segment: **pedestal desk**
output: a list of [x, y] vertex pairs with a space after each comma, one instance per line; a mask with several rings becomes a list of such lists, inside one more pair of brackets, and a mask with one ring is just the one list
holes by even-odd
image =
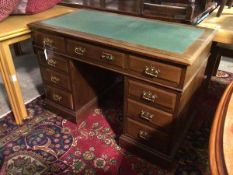
[[200, 86], [202, 82], [212, 40], [214, 36], [213, 30], [182, 25], [109, 13], [89, 10], [80, 10], [80, 11], [28, 25], [33, 32], [34, 47], [39, 61], [46, 94], [47, 107], [57, 113], [75, 118], [79, 122], [81, 114], [95, 103], [104, 91], [110, 87], [114, 82], [114, 75], [120, 75], [124, 77], [124, 98], [122, 102], [124, 105], [124, 119], [123, 123], [124, 127], [122, 135], [120, 137], [120, 145], [130, 150], [131, 152], [139, 154], [152, 160], [156, 160], [167, 163], [171, 162], [189, 124], [192, 117], [187, 112], [192, 98]]

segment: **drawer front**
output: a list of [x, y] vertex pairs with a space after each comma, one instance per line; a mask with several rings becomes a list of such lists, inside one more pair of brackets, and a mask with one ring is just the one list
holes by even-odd
[[65, 52], [65, 41], [63, 37], [56, 36], [42, 33], [38, 32], [35, 32], [33, 35], [35, 43], [37, 44], [35, 45], [38, 45], [42, 47], [46, 47], [47, 49], [56, 51], [61, 52]]
[[163, 130], [168, 132], [171, 127], [172, 121], [173, 119], [172, 114], [156, 109], [143, 104], [130, 99], [128, 99], [127, 104], [127, 116], [144, 124], [152, 126], [154, 125], [158, 126]]
[[100, 63], [107, 64], [119, 67], [124, 67], [124, 62], [126, 55], [120, 52], [119, 52], [112, 50], [106, 49], [88, 44], [76, 41], [68, 40], [67, 49], [68, 54], [74, 57], [77, 57], [81, 59], [94, 59], [98, 61]]
[[170, 86], [177, 87], [180, 85], [182, 72], [182, 68], [181, 68], [167, 64], [161, 63], [154, 61], [152, 61], [137, 57], [133, 56], [129, 56], [128, 68], [129, 70], [134, 72], [138, 75], [144, 78]]
[[92, 45], [77, 41], [69, 40], [67, 40], [67, 53], [72, 56], [75, 57], [82, 59], [87, 59], [91, 58], [96, 57], [97, 48], [96, 48], [93, 46]]
[[69, 77], [65, 75], [52, 70], [48, 68], [42, 67], [41, 68], [41, 72], [43, 80], [52, 84], [59, 87], [69, 90], [71, 90], [71, 83]]
[[160, 89], [153, 86], [147, 85], [145, 83], [143, 84], [139, 82], [128, 79], [128, 97], [131, 97], [144, 103], [147, 104], [157, 107], [161, 107], [166, 109], [170, 112], [173, 112], [175, 108], [176, 102], [176, 97], [177, 95], [171, 92]]
[[47, 86], [45, 88], [46, 96], [49, 100], [53, 101], [61, 105], [70, 109], [71, 109], [75, 108], [73, 106], [73, 99], [71, 94], [67, 92], [60, 90], [59, 89]]
[[169, 142], [169, 138], [168, 135], [165, 134], [145, 125], [141, 124], [136, 121], [135, 121], [128, 118], [126, 120], [126, 127], [125, 134], [139, 142], [143, 143], [154, 148], [157, 148], [162, 151], [166, 151], [168, 147]]
[[99, 48], [97, 53], [97, 57], [94, 58], [106, 64], [108, 64], [116, 66], [122, 68], [124, 68], [124, 63], [126, 55], [122, 53], [115, 51], [107, 49]]
[[38, 57], [39, 63], [45, 66], [47, 66], [64, 72], [68, 73], [69, 69], [68, 59], [67, 61], [67, 59], [60, 56], [55, 55], [53, 54], [49, 54], [49, 51], [48, 54], [48, 60], [46, 60], [44, 53], [42, 51], [38, 51]]

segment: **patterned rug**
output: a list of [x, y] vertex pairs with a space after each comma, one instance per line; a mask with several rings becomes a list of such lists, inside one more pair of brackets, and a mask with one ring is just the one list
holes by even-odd
[[194, 123], [200, 124], [199, 130], [190, 130], [184, 142], [176, 155], [176, 160], [177, 164], [173, 170], [165, 170], [138, 157], [129, 153], [118, 145], [117, 140], [122, 128], [121, 124], [122, 116], [121, 106], [119, 96], [115, 96], [105, 100], [101, 109], [94, 109], [86, 118], [86, 119], [77, 125], [58, 116], [44, 109], [44, 102], [43, 98], [39, 98], [27, 105], [27, 109], [31, 117], [21, 126], [16, 126], [11, 113], [0, 120], [0, 160], [1, 170], [0, 175], [8, 174], [9, 175], [72, 175], [76, 174], [85, 175], [169, 175], [173, 174], [178, 175], [205, 175], [210, 174], [208, 162], [208, 144], [209, 134], [212, 118], [219, 100], [227, 84], [233, 80], [233, 75], [223, 72], [218, 74], [225, 76], [213, 78], [209, 88], [208, 93], [202, 94], [197, 98], [198, 108]]

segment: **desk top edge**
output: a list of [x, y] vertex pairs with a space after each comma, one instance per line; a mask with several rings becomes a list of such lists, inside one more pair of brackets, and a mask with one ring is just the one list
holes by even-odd
[[[29, 24], [29, 28], [36, 30], [42, 30], [50, 32], [54, 32], [60, 35], [67, 36], [73, 38], [89, 41], [93, 41], [97, 43], [104, 44], [120, 49], [132, 51], [150, 56], [163, 57], [166, 61], [170, 61], [184, 65], [191, 65], [195, 60], [194, 56], [199, 49], [200, 52], [200, 48], [205, 48], [212, 40], [215, 34], [214, 30], [201, 27], [187, 26], [189, 25], [181, 24], [175, 24], [175, 25], [188, 27], [193, 28], [200, 28], [204, 30], [203, 34], [189, 47], [182, 53], [175, 53], [157, 49], [145, 47], [143, 46], [122, 41], [118, 41], [114, 39], [88, 34], [76, 31], [73, 31], [69, 29], [57, 27], [52, 25], [45, 24], [42, 19], [42, 21], [36, 22]], [[164, 23], [173, 24], [175, 23], [161, 21], [157, 20], [153, 20], [154, 21], [158, 21]], [[151, 20], [152, 19], [145, 19], [147, 20]], [[119, 15], [121, 14], [117, 14], [115, 15]], [[134, 18], [138, 18], [140, 17], [136, 17]]]

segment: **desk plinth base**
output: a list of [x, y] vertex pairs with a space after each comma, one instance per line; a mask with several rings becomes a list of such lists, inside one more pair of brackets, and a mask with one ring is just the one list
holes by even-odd
[[156, 150], [149, 147], [136, 141], [133, 139], [125, 135], [121, 135], [119, 141], [120, 146], [126, 149], [131, 153], [138, 155], [143, 158], [144, 158], [153, 163], [160, 165], [165, 168], [170, 169], [174, 166], [174, 157], [170, 156], [167, 155], [157, 151]]
[[57, 114], [62, 116], [66, 119], [74, 123], [80, 123], [78, 122], [83, 121], [83, 118], [88, 114], [86, 113], [90, 113], [91, 109], [94, 109], [97, 105], [97, 98], [93, 98], [92, 100], [83, 106], [80, 110], [76, 111], [68, 109], [50, 100], [46, 99], [45, 98], [46, 108], [51, 111], [52, 111]]

